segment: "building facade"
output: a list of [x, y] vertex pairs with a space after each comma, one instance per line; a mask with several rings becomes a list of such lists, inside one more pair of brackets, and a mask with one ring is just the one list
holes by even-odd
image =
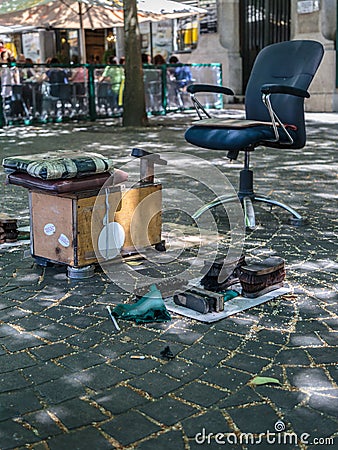
[[[244, 95], [245, 87], [245, 64], [247, 56], [243, 49], [243, 14], [251, 20], [261, 21], [265, 29], [269, 21], [274, 23], [274, 28], [279, 20], [279, 31], [270, 36], [270, 40], [265, 40], [265, 45], [287, 39], [312, 39], [321, 42], [326, 50], [322, 63], [310, 89], [311, 98], [306, 101], [306, 108], [310, 111], [338, 111], [337, 68], [337, 0], [300, 0], [296, 1], [280, 0], [280, 10], [274, 13], [268, 8], [279, 3], [261, 0], [217, 0], [217, 33], [209, 34], [201, 34], [197, 48], [190, 53], [182, 54], [180, 58], [182, 62], [206, 63], [213, 62], [221, 62], [223, 69], [223, 84], [233, 89], [236, 93], [235, 101]], [[257, 48], [262, 44], [256, 35]], [[284, 29], [282, 34], [280, 28]]]

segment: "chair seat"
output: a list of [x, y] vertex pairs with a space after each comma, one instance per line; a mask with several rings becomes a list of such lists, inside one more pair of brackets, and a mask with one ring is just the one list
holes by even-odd
[[267, 141], [275, 140], [275, 135], [272, 126], [266, 125], [249, 126], [244, 129], [237, 126], [232, 128], [230, 128], [200, 125], [194, 125], [187, 130], [185, 134], [185, 139], [190, 143], [199, 147], [216, 150], [238, 151], [250, 147], [255, 147]]

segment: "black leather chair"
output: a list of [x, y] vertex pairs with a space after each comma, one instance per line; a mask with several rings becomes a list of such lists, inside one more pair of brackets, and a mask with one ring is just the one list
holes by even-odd
[[[306, 142], [306, 135], [304, 115], [304, 98], [310, 97], [307, 90], [318, 68], [324, 52], [323, 47], [319, 42], [307, 40], [295, 40], [270, 45], [261, 50], [256, 59], [248, 82], [245, 94], [245, 104], [246, 118], [242, 120], [212, 118], [195, 95], [204, 92], [211, 92], [228, 95], [234, 95], [233, 90], [220, 86], [194, 84], [188, 87], [191, 97], [200, 119], [186, 131], [185, 136], [187, 141], [199, 147], [227, 152], [227, 157], [232, 160], [236, 160], [240, 152], [244, 152], [244, 167], [240, 173], [239, 188], [238, 195], [243, 205], [246, 224], [251, 229], [255, 228], [255, 216], [252, 202], [262, 202], [281, 207], [290, 212], [292, 216], [292, 223], [297, 224], [301, 223], [302, 218], [295, 210], [284, 204], [261, 195], [255, 194], [253, 184], [253, 173], [250, 169], [250, 154], [257, 147], [261, 145], [283, 150], [303, 148]], [[194, 217], [198, 218], [203, 212], [215, 206], [231, 201], [230, 197], [222, 196], [203, 207], [195, 213]]]

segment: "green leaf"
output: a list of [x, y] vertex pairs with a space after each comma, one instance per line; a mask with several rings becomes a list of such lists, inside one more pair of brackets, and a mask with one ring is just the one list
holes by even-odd
[[249, 384], [256, 386], [270, 384], [276, 384], [281, 385], [281, 383], [278, 379], [270, 377], [265, 377], [257, 376], [250, 380]]

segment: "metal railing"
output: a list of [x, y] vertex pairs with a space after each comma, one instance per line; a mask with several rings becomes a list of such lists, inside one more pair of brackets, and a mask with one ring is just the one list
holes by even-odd
[[[30, 66], [13, 64], [0, 66], [0, 127], [15, 124], [24, 124], [58, 122], [84, 119], [93, 121], [97, 119], [117, 117], [121, 116], [123, 111], [123, 96], [124, 80], [115, 83], [112, 75], [108, 81], [103, 77], [106, 65], [69, 65], [49, 66], [38, 64]], [[177, 66], [165, 65], [157, 67], [145, 64], [144, 69], [145, 94], [147, 115], [164, 114], [173, 111], [191, 109], [190, 95], [186, 91], [186, 87], [182, 81], [178, 82], [172, 74]], [[218, 84], [222, 83], [221, 64], [195, 64], [187, 65], [191, 73], [191, 79], [186, 84], [193, 82]], [[202, 99], [208, 108], [221, 108], [223, 104], [220, 95], [209, 94]], [[122, 66], [111, 66], [121, 70]], [[20, 80], [20, 83], [13, 83], [13, 80]]]

